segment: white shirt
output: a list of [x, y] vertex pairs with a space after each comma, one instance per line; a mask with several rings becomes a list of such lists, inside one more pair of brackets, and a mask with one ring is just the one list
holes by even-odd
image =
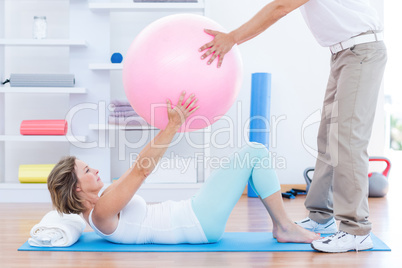
[[92, 220], [92, 210], [89, 216], [89, 221], [90, 225], [98, 235], [107, 240], [114, 243], [131, 244], [147, 244], [151, 243], [160, 244], [175, 244], [188, 243], [192, 244], [209, 243], [200, 224], [196, 216], [193, 211], [190, 199], [182, 201], [167, 201], [156, 204], [147, 204], [143, 198], [135, 194], [131, 201], [124, 207], [120, 213], [119, 222], [117, 228], [112, 234], [106, 235], [96, 228]]
[[328, 47], [370, 30], [379, 31], [383, 29], [383, 26], [375, 9], [370, 4], [370, 0], [311, 0], [299, 8], [308, 26], [319, 44], [325, 47]]

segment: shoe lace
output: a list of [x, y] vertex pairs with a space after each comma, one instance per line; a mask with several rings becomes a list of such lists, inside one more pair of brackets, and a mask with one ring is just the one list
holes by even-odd
[[347, 234], [345, 232], [341, 231], [337, 231], [337, 232], [327, 237], [328, 238], [334, 239], [336, 237], [342, 236], [343, 234]]
[[[329, 238], [334, 239], [336, 237], [343, 237], [341, 236], [349, 234], [343, 231], [338, 231], [338, 232], [330, 236], [329, 237]], [[359, 250], [359, 243], [357, 239], [356, 240], [356, 235], [353, 235], [354, 239], [355, 249], [357, 253]]]

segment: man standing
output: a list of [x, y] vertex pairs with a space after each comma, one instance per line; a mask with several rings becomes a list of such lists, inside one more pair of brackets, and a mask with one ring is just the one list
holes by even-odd
[[[329, 48], [332, 54], [331, 69], [323, 104], [322, 116], [317, 139], [318, 153], [312, 184], [304, 204], [309, 211], [309, 217], [296, 223], [309, 230], [320, 233], [335, 233], [334, 235], [314, 241], [311, 246], [317, 250], [325, 252], [346, 252], [352, 250], [364, 250], [374, 247], [370, 236], [371, 224], [368, 220], [369, 215], [368, 202], [368, 156], [367, 149], [370, 138], [380, 86], [387, 59], [386, 48], [383, 42], [382, 25], [375, 10], [370, 5], [369, 0], [275, 0], [266, 5], [249, 21], [230, 33], [224, 33], [211, 30], [204, 30], [209, 34], [214, 36], [214, 40], [202, 46], [198, 51], [207, 51], [201, 56], [202, 60], [211, 55], [208, 65], [218, 58], [218, 68], [222, 64], [225, 54], [236, 44], [240, 44], [259, 35], [281, 18], [299, 7], [306, 22], [319, 44]], [[338, 231], [334, 217], [341, 222]]]

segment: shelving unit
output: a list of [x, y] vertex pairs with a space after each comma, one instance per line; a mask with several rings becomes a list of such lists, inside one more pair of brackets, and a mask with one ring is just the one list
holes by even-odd
[[[4, 183], [5, 171], [5, 143], [0, 141], [0, 186]], [[0, 94], [0, 135], [4, 135], [5, 131], [5, 117], [4, 113], [5, 99], [5, 94]], [[5, 12], [5, 5], [3, 0], [0, 0], [0, 35], [0, 39], [4, 39], [5, 35], [5, 27], [3, 22], [4, 22]], [[0, 46], [0, 80], [1, 82], [5, 80], [4, 75], [5, 70], [5, 65], [4, 63], [5, 59], [5, 55], [4, 46]], [[2, 194], [0, 194], [0, 197], [5, 196]]]
[[115, 64], [109, 63], [111, 64], [105, 63], [92, 63], [94, 64], [89, 64], [89, 69], [92, 70], [122, 70], [123, 68], [123, 64]]
[[0, 93], [19, 93], [50, 94], [84, 94], [87, 92], [86, 88], [68, 87], [0, 87]]
[[[10, 71], [7, 71], [5, 50], [10, 47], [26, 50], [31, 48], [40, 49], [66, 48], [68, 52], [68, 59], [69, 73], [74, 73], [76, 81], [75, 88], [30, 88], [0, 86], [0, 173], [0, 198], [0, 202], [49, 202], [50, 198], [46, 184], [20, 184], [17, 178], [4, 180], [4, 172], [7, 144], [34, 144], [38, 142], [45, 145], [62, 144], [68, 145], [69, 155], [74, 155], [95, 167], [101, 168], [102, 178], [105, 182], [105, 186], [109, 185], [112, 178], [112, 168], [117, 169], [112, 162], [112, 156], [115, 152], [112, 146], [105, 145], [112, 132], [117, 133], [128, 132], [124, 135], [138, 135], [142, 132], [152, 135], [156, 134], [157, 128], [150, 126], [123, 126], [107, 124], [107, 111], [102, 103], [108, 104], [111, 99], [111, 73], [117, 73], [123, 69], [123, 64], [115, 64], [109, 63], [111, 50], [111, 14], [131, 12], [144, 15], [148, 13], [166, 15], [166, 13], [191, 12], [206, 15], [206, 0], [200, 0], [196, 3], [127, 3], [84, 1], [69, 1], [69, 37], [53, 38], [50, 34], [48, 39], [37, 40], [22, 38], [7, 38], [1, 20], [5, 21], [6, 7], [3, 0], [0, 0], [0, 77], [3, 81]], [[43, 94], [47, 97], [68, 95], [68, 105], [70, 109], [66, 118], [69, 126], [69, 130], [66, 136], [24, 136], [14, 134], [16, 130], [10, 132], [3, 120], [9, 116], [4, 114], [6, 100], [11, 97], [30, 93], [35, 94]], [[185, 197], [189, 197], [203, 185], [204, 178], [208, 175], [209, 170], [196, 171], [198, 183], [144, 183], [139, 192], [147, 201], [156, 202], [168, 199], [179, 200]], [[203, 139], [208, 142], [208, 134], [203, 133]], [[209, 155], [209, 148], [204, 149], [205, 155]], [[38, 159], [42, 158], [39, 152]]]
[[85, 40], [79, 40], [57, 39], [40, 39], [42, 40], [34, 39], [0, 39], [0, 45], [15, 46], [83, 46], [85, 47], [87, 45]]
[[75, 143], [76, 141], [81, 142], [86, 142], [86, 137], [84, 136], [61, 136], [63, 135], [58, 136], [34, 135], [25, 135], [27, 136], [21, 135], [0, 135], [0, 141], [8, 141], [29, 142], [68, 142]]
[[[34, 119], [45, 119], [60, 115], [62, 112], [49, 110], [48, 114], [42, 114], [45, 109], [39, 100], [45, 99], [50, 101], [55, 98], [57, 103], [64, 99], [62, 103], [67, 104], [71, 98], [80, 98], [75, 96], [85, 96], [88, 92], [88, 88], [84, 86], [68, 87], [13, 87], [7, 86], [0, 86], [0, 202], [50, 202], [46, 184], [21, 184], [18, 180], [18, 164], [50, 163], [49, 157], [43, 156], [44, 152], [48, 152], [62, 148], [74, 147], [87, 141], [87, 135], [73, 135], [69, 132], [66, 136], [50, 135], [19, 135], [18, 121], [25, 118]], [[64, 68], [61, 62], [59, 67], [53, 66], [44, 69], [42, 64], [32, 64], [32, 59], [25, 59], [27, 51], [32, 50], [34, 54], [31, 58], [46, 62], [52, 61], [47, 58], [60, 51], [67, 53], [71, 50], [86, 51], [88, 45], [84, 38], [70, 38], [66, 36], [56, 35], [41, 40], [29, 38], [23, 31], [14, 35], [14, 31], [6, 31], [14, 28], [13, 24], [7, 24], [11, 17], [6, 15], [14, 5], [19, 6], [24, 4], [9, 1], [6, 5], [4, 0], [0, 0], [0, 77], [2, 82], [12, 73], [51, 73]], [[21, 160], [15, 157], [14, 148], [20, 149]], [[34, 159], [27, 160], [25, 151], [34, 155]], [[31, 12], [23, 12], [17, 15], [22, 19]], [[14, 115], [13, 111], [20, 109], [26, 111], [18, 115]], [[14, 57], [21, 57], [24, 61], [14, 61]], [[42, 112], [28, 111], [36, 107]], [[38, 148], [43, 148], [43, 152], [34, 152]], [[53, 104], [49, 103], [50, 109], [55, 108]], [[21, 29], [24, 29], [24, 23], [20, 23]], [[32, 25], [28, 25], [29, 31], [32, 31]], [[22, 62], [19, 66], [16, 62]], [[21, 97], [22, 103], [18, 102]], [[23, 109], [17, 107], [22, 105]]]
[[[206, 11], [206, 2], [201, 0], [196, 3], [103, 3], [89, 3], [88, 5], [93, 14], [117, 14], [121, 12], [125, 13], [129, 12], [143, 15], [147, 12], [151, 12], [154, 14], [160, 11], [165, 17], [170, 12], [174, 13], [179, 12], [194, 12], [200, 14], [205, 15]], [[204, 170], [201, 172], [197, 171], [197, 179], [198, 183], [179, 184], [175, 183], [169, 184], [150, 184], [144, 183], [139, 192], [145, 199], [153, 201], [160, 201], [166, 199], [179, 199], [183, 196], [189, 196], [189, 193], [193, 193], [201, 187], [202, 183], [208, 175], [210, 171], [208, 170]], [[89, 128], [99, 133], [99, 135], [103, 135], [103, 133], [116, 133], [116, 131], [133, 131], [137, 133], [144, 131], [153, 131], [158, 130], [154, 127], [142, 126], [122, 126], [100, 123], [98, 124], [90, 124]], [[94, 62], [89, 64], [89, 69], [96, 73], [99, 71], [119, 71], [123, 69], [123, 64], [96, 63]], [[205, 141], [209, 141], [208, 133], [202, 132], [204, 142]], [[209, 155], [209, 149], [205, 147], [204, 152], [205, 155]], [[148, 196], [147, 192], [154, 193], [150, 196]]]
[[158, 129], [152, 126], [140, 126], [142, 125], [136, 126], [130, 125], [126, 126], [109, 124], [90, 124], [89, 127], [90, 130], [126, 130], [128, 131], [133, 130], [137, 130], [141, 131], [146, 130], [156, 130]]
[[197, 3], [89, 3], [89, 8], [94, 11], [111, 11], [115, 12], [120, 11], [127, 11], [146, 12], [153, 11], [151, 12], [170, 11], [177, 11], [177, 10], [189, 12], [203, 12], [205, 7], [203, 2], [205, 1], [201, 0]]
[[[30, 196], [30, 202], [35, 203], [49, 202], [50, 198], [50, 195], [46, 184], [9, 183], [0, 183], [0, 203], [6, 202], [11, 203], [23, 203], [27, 201], [20, 196]], [[188, 195], [188, 192], [194, 192], [201, 188], [202, 183], [192, 184], [150, 184], [143, 184], [138, 192], [143, 198], [155, 200], [157, 202], [168, 199], [180, 201], [181, 200], [181, 196]], [[104, 188], [108, 187], [111, 183], [105, 183]], [[158, 197], [155, 197], [155, 192], [158, 192]]]

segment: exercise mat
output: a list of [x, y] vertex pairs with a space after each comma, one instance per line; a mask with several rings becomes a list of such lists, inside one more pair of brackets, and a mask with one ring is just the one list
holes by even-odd
[[[204, 244], [180, 244], [172, 245], [150, 244], [131, 245], [123, 244], [115, 244], [107, 241], [101, 238], [93, 232], [85, 232], [75, 244], [69, 247], [60, 248], [38, 247], [31, 247], [27, 242], [18, 249], [20, 251], [55, 251], [98, 252], [233, 252], [273, 252], [314, 251], [309, 244], [293, 243], [279, 243], [273, 238], [272, 233], [266, 232], [226, 232], [218, 243]], [[390, 251], [390, 248], [376, 236], [372, 234], [372, 239], [375, 247], [368, 251]]]

